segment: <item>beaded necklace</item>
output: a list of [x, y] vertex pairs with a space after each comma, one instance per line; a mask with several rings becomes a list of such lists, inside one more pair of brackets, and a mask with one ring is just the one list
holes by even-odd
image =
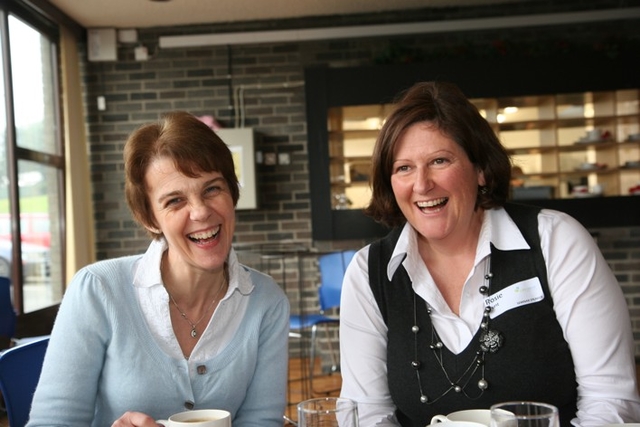
[[[414, 357], [411, 364], [416, 373], [420, 394], [420, 403], [433, 404], [452, 391], [462, 394], [468, 398], [474, 400], [479, 398], [489, 386], [489, 382], [485, 379], [485, 356], [488, 352], [495, 353], [503, 346], [504, 340], [500, 332], [490, 328], [490, 317], [491, 307], [488, 303], [486, 298], [490, 293], [492, 274], [490, 270], [490, 257], [486, 262], [484, 278], [487, 284], [480, 287], [479, 291], [485, 298], [485, 307], [483, 313], [483, 319], [480, 325], [482, 330], [479, 340], [479, 349], [471, 362], [458, 378], [452, 378], [444, 366], [442, 355], [442, 350], [444, 346], [431, 321], [431, 343], [429, 347], [450, 386], [435, 398], [429, 398], [423, 390], [420, 372], [421, 364], [418, 353], [418, 334], [420, 330], [417, 324], [417, 298], [415, 291], [413, 296], [414, 320], [411, 330], [414, 335]], [[477, 384], [480, 393], [471, 396], [467, 390], [469, 383], [480, 368], [480, 379]], [[431, 307], [425, 302], [427, 314], [431, 317]]]

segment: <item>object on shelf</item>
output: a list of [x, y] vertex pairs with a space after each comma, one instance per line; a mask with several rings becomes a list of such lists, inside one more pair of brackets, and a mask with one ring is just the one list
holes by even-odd
[[610, 140], [612, 136], [610, 131], [606, 130], [596, 129], [592, 129], [594, 130], [587, 131], [586, 135], [580, 138], [576, 143], [591, 143], [602, 142]]
[[600, 170], [605, 169], [609, 166], [605, 163], [590, 163], [586, 162], [581, 164], [579, 168], [575, 169], [579, 171], [583, 171]]
[[365, 164], [356, 164], [352, 166], [349, 171], [350, 173], [350, 178], [351, 182], [367, 182], [369, 179], [369, 175], [370, 163]]
[[571, 194], [575, 197], [579, 198], [580, 197], [589, 197], [592, 195], [589, 193], [589, 189], [587, 185], [577, 185], [573, 187]]
[[334, 195], [335, 202], [335, 209], [340, 210], [344, 210], [348, 209], [352, 205], [352, 201], [343, 193], [339, 194]]
[[554, 194], [554, 186], [524, 186], [522, 187], [513, 187], [511, 197], [514, 200], [524, 200], [547, 199], [552, 199]]
[[627, 141], [640, 141], [640, 133], [633, 133], [635, 134], [630, 134], [627, 139]]
[[590, 188], [586, 185], [580, 185], [574, 186], [571, 193], [574, 198], [579, 198], [596, 197], [603, 196], [604, 192], [604, 187], [600, 184], [596, 184]]
[[602, 184], [596, 184], [590, 187], [590, 193], [594, 196], [600, 196], [604, 195], [604, 188]]
[[629, 193], [632, 195], [640, 195], [640, 182], [634, 186], [629, 188]]
[[624, 168], [628, 168], [632, 169], [636, 168], [640, 168], [640, 160], [636, 161], [626, 161], [622, 167]]

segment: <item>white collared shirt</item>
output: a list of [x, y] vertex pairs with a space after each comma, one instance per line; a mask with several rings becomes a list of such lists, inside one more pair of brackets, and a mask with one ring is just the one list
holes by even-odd
[[[184, 359], [183, 353], [173, 331], [169, 309], [169, 297], [163, 283], [159, 266], [163, 252], [167, 249], [167, 243], [163, 238], [152, 242], [146, 252], [135, 267], [134, 284], [140, 306], [151, 333], [155, 340], [165, 353], [176, 359]], [[249, 300], [240, 296], [251, 293], [253, 286], [248, 272], [239, 267], [237, 256], [232, 248], [229, 257], [229, 284], [226, 294], [221, 299], [219, 304], [199, 339], [189, 358], [190, 371], [200, 362], [211, 359], [223, 349], [233, 337], [244, 314]], [[223, 328], [216, 328], [215, 324], [225, 325]]]
[[[636, 391], [634, 350], [628, 308], [616, 279], [590, 234], [574, 219], [558, 211], [542, 210], [538, 216], [542, 253], [547, 265], [549, 286], [557, 318], [572, 352], [578, 384], [578, 411], [574, 426], [599, 426], [608, 423], [640, 420], [640, 399]], [[343, 380], [342, 394], [359, 402], [360, 426], [397, 426], [386, 377], [387, 328], [368, 283], [368, 245], [357, 253], [347, 270], [343, 286], [340, 317], [341, 369]], [[528, 246], [518, 228], [503, 209], [486, 210], [480, 233], [474, 265], [465, 282], [459, 308], [459, 317], [449, 308], [419, 255], [415, 230], [409, 224], [404, 227], [387, 267], [387, 274], [390, 278], [402, 262], [413, 284], [413, 290], [431, 306], [434, 327], [447, 348], [457, 354], [467, 347], [481, 323], [484, 300], [478, 289], [484, 282], [485, 269], [489, 259], [491, 242], [501, 250], [524, 249]]]

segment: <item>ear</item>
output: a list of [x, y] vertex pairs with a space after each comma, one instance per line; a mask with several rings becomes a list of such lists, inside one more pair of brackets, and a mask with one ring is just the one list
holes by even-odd
[[486, 180], [484, 174], [485, 173], [481, 170], [479, 168], [477, 172], [478, 186], [482, 187], [486, 186]]
[[161, 234], [161, 230], [160, 230], [157, 228], [149, 226], [145, 226], [146, 229], [150, 232], [154, 234]]

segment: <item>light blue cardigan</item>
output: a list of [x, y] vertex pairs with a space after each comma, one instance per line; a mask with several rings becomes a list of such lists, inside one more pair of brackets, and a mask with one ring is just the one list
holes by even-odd
[[241, 297], [250, 299], [240, 326], [230, 343], [217, 355], [203, 363], [205, 372], [190, 376], [186, 360], [175, 360], [162, 351], [150, 333], [138, 303], [132, 282], [134, 262], [141, 256], [132, 256], [97, 262], [80, 270], [73, 279], [64, 297], [53, 329], [40, 380], [34, 399], [28, 427], [49, 426], [107, 427], [128, 410], [144, 412], [157, 419], [165, 419], [172, 414], [185, 411], [185, 402], [194, 402], [194, 409], [205, 408], [225, 409], [232, 413], [234, 427], [282, 427], [282, 417], [285, 408], [288, 361], [289, 302], [281, 288], [268, 276], [236, 263], [236, 267], [249, 272], [254, 290]]

